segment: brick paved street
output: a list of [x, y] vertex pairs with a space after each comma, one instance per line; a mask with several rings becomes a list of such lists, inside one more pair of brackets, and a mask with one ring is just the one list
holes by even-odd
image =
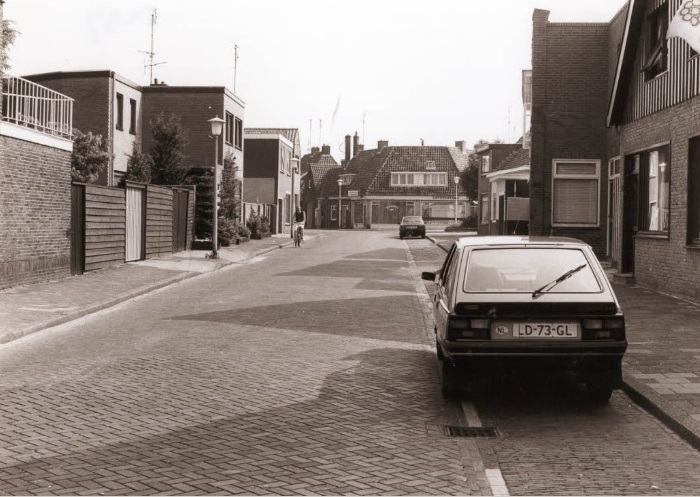
[[417, 298], [404, 242], [381, 233], [353, 234], [329, 236], [298, 249], [290, 248], [192, 280], [184, 281], [95, 315], [5, 344], [0, 349], [2, 397], [0, 491], [6, 494], [268, 494], [490, 494], [489, 486], [477, 456], [464, 440], [435, 435], [434, 425], [459, 423], [457, 406], [444, 403], [439, 396], [434, 353], [427, 340], [424, 317]]
[[[564, 378], [545, 385], [505, 385], [474, 400], [449, 403], [440, 399], [427, 291], [432, 284], [417, 279], [420, 270], [436, 269], [445, 253], [426, 239], [401, 241], [393, 232], [331, 232], [296, 249], [289, 247], [138, 297], [105, 311], [0, 346], [0, 390], [4, 402], [0, 410], [0, 491], [4, 494], [82, 495], [219, 494], [375, 494], [386, 495], [467, 494], [568, 495], [572, 494], [639, 495], [696, 494], [700, 486], [700, 455], [621, 391], [615, 392], [609, 406], [596, 408], [587, 401], [580, 387]], [[440, 425], [474, 426], [475, 419], [484, 426], [497, 428], [500, 438], [458, 438], [441, 435]], [[681, 396], [694, 378], [663, 374], [642, 379]]]

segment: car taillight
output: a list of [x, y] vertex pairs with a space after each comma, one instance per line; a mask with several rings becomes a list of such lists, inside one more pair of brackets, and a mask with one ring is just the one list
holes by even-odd
[[479, 319], [460, 317], [453, 317], [449, 319], [448, 326], [448, 339], [488, 339], [490, 324], [489, 319]]
[[582, 319], [583, 338], [591, 340], [599, 339], [616, 340], [623, 340], [625, 337], [625, 325], [623, 316], [618, 316], [611, 318], [589, 319]]

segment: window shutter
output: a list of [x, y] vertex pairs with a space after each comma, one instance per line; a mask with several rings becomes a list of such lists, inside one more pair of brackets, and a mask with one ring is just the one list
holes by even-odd
[[598, 224], [598, 179], [563, 179], [559, 178], [554, 180], [553, 198], [554, 202], [554, 215], [553, 222], [559, 224]]

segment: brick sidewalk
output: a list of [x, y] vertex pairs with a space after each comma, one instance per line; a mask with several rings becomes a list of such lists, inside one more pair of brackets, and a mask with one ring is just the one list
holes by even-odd
[[[623, 390], [639, 404], [656, 416], [694, 447], [700, 451], [700, 305], [648, 290], [638, 286], [612, 283], [625, 316], [628, 342], [628, 348], [623, 361]], [[447, 252], [454, 237], [428, 236], [430, 240]], [[612, 282], [612, 271], [607, 271], [609, 277]]]
[[[237, 263], [292, 243], [289, 235], [284, 234], [222, 248], [218, 260], [205, 258], [209, 251], [195, 250], [181, 252], [158, 258], [125, 264], [45, 283], [15, 287], [0, 291], [0, 345], [31, 333], [64, 323], [109, 307], [156, 289]], [[313, 231], [307, 230], [307, 237], [314, 237]]]

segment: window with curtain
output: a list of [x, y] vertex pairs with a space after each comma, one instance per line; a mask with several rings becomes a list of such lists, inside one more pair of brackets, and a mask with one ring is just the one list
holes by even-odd
[[595, 227], [599, 224], [600, 160], [554, 160], [553, 164], [552, 195], [552, 226]]
[[639, 231], [668, 232], [669, 226], [670, 192], [670, 147], [666, 145], [639, 154], [634, 158], [640, 164], [639, 219]]

